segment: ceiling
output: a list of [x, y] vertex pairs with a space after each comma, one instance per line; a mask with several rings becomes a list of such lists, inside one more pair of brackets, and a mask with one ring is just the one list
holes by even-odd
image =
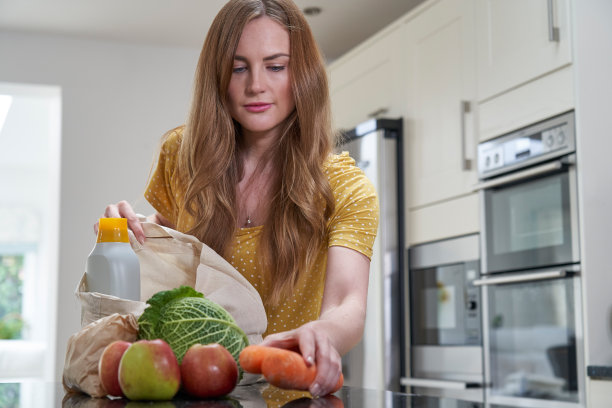
[[[206, 33], [214, 16], [227, 0], [0, 0], [0, 30], [67, 35], [114, 41], [167, 46], [201, 47]], [[424, 0], [294, 0], [300, 8], [316, 6], [323, 10], [319, 15], [307, 17], [316, 38], [327, 60], [334, 60], [414, 7]]]

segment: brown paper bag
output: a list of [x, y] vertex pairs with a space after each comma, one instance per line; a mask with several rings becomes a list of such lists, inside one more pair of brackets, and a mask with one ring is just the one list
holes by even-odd
[[98, 365], [99, 359], [105, 347], [116, 340], [121, 340], [132, 342], [137, 339], [137, 321], [133, 315], [120, 315], [116, 313], [91, 323], [69, 338], [65, 360], [63, 378], [64, 389], [68, 392], [83, 392], [95, 397], [101, 397], [107, 395], [101, 385], [98, 373]]

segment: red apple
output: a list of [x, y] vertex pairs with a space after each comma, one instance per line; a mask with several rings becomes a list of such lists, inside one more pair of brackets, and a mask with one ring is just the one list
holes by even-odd
[[119, 366], [119, 382], [121, 389], [126, 397], [132, 400], [171, 400], [179, 390], [181, 381], [178, 362], [170, 346], [164, 341], [160, 339], [154, 340], [140, 340], [133, 343], [124, 353]]
[[131, 344], [130, 342], [119, 340], [111, 343], [105, 348], [100, 357], [98, 368], [98, 372], [100, 379], [101, 385], [108, 395], [122, 397], [124, 396], [119, 384], [118, 375], [120, 361], [124, 353]]
[[194, 396], [203, 398], [216, 397], [222, 396], [230, 393], [236, 385], [238, 377], [238, 366], [231, 354], [226, 348], [219, 344], [214, 343], [206, 345], [195, 344], [190, 347], [183, 357], [181, 365], [181, 375], [183, 383], [183, 387], [186, 392]]

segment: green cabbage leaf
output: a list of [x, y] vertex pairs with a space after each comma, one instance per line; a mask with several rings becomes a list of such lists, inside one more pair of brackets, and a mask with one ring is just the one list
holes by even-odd
[[162, 339], [169, 344], [180, 363], [187, 350], [194, 344], [206, 344], [217, 343], [223, 345], [232, 355], [238, 364], [239, 352], [249, 344], [246, 334], [236, 323], [230, 314], [220, 305], [205, 298], [203, 294], [188, 286], [182, 286], [175, 289], [159, 292], [154, 295], [147, 301], [149, 305], [139, 319], [139, 338], [148, 340]]

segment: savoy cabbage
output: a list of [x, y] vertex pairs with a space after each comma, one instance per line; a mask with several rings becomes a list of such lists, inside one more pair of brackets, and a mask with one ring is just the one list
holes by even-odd
[[147, 302], [149, 305], [138, 320], [139, 326], [139, 338], [149, 340], [161, 338], [169, 344], [180, 363], [184, 355], [191, 345], [217, 343], [223, 345], [232, 355], [238, 364], [239, 352], [249, 344], [246, 335], [227, 311], [216, 303], [205, 298], [203, 294], [186, 285], [175, 289], [159, 292], [151, 297]]

